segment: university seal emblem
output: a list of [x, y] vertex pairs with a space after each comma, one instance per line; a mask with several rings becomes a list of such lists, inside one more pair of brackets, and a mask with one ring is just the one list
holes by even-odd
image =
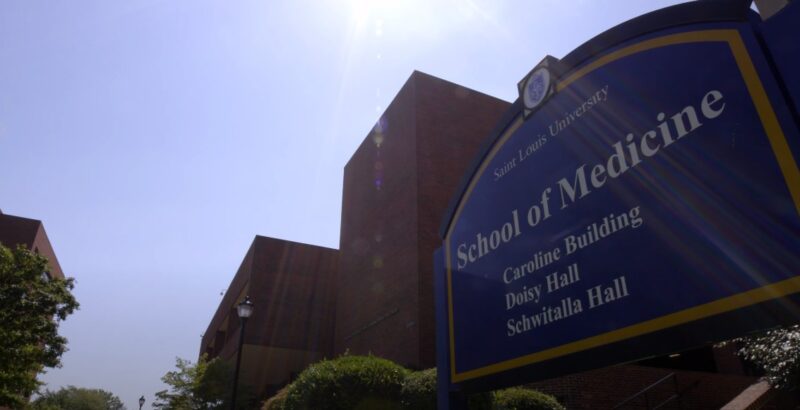
[[539, 106], [546, 98], [549, 94], [551, 85], [551, 79], [549, 71], [545, 67], [541, 67], [532, 73], [528, 78], [523, 89], [523, 102], [526, 109], [531, 110]]

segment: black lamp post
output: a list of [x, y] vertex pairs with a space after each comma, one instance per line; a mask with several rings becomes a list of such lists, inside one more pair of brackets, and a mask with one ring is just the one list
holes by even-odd
[[144, 405], [145, 401], [145, 399], [143, 395], [142, 395], [139, 400], [139, 410], [141, 410], [143, 405]]
[[252, 315], [254, 304], [250, 301], [249, 296], [246, 296], [244, 301], [243, 301], [237, 305], [237, 313], [241, 321], [241, 329], [239, 343], [237, 353], [237, 357], [233, 383], [233, 388], [231, 402], [231, 410], [235, 410], [236, 406], [236, 399], [237, 393], [239, 372], [242, 352], [244, 337], [245, 326], [248, 318]]

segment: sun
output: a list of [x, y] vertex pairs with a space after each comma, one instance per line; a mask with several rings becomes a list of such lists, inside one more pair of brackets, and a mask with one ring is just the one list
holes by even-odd
[[366, 23], [370, 18], [375, 19], [381, 19], [387, 16], [402, 16], [410, 13], [419, 3], [413, 0], [348, 0], [348, 4], [350, 8], [353, 20], [358, 23]]

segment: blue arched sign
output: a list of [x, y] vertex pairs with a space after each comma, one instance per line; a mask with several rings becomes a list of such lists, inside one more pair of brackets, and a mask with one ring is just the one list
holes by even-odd
[[744, 20], [670, 25], [619, 41], [602, 40], [612, 44], [604, 48], [590, 42], [588, 56], [577, 63], [553, 60], [536, 68], [520, 84], [521, 96], [470, 171], [443, 228], [443, 247], [438, 254], [440, 338], [440, 366], [453, 386], [491, 380], [504, 385], [503, 376], [518, 382], [670, 352], [795, 319], [798, 307], [792, 298], [800, 291], [800, 184], [798, 130], [787, 96], [760, 46], [755, 24]]

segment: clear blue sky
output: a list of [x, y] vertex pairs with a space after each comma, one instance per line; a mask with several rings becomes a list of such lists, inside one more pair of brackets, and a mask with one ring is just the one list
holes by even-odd
[[67, 384], [111, 390], [132, 410], [143, 393], [151, 404], [154, 392], [164, 388], [159, 378], [174, 367], [175, 356], [196, 360], [201, 336], [255, 234], [338, 248], [343, 166], [412, 71], [416, 69], [509, 101], [516, 97], [516, 82], [547, 54], [560, 57], [597, 34], [625, 20], [676, 2], [670, 1], [487, 1], [480, 0], [224, 1], [191, 0], [62, 1], [22, 0], [0, 2], [0, 208], [3, 212], [42, 220], [66, 274], [77, 279], [76, 295], [83, 307], [61, 326], [71, 350], [63, 356], [63, 368], [48, 371], [43, 379], [52, 390]]

